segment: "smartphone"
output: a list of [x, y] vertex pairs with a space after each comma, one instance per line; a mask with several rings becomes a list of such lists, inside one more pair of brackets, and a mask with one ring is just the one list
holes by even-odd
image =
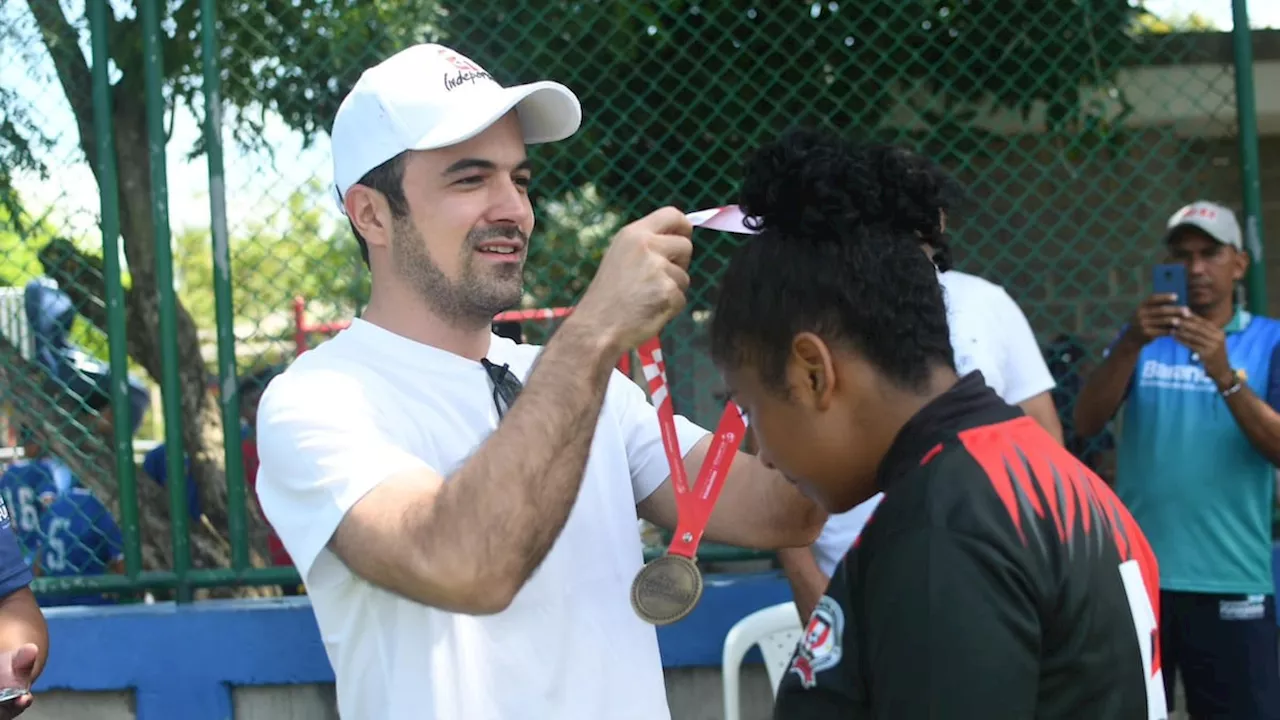
[[1176, 295], [1175, 303], [1179, 305], [1186, 305], [1188, 294], [1186, 270], [1185, 265], [1180, 263], [1170, 263], [1155, 266], [1153, 273], [1153, 293], [1158, 294], [1172, 294]]
[[25, 688], [15, 687], [8, 687], [4, 688], [0, 688], [0, 704], [9, 702], [28, 694], [29, 690]]

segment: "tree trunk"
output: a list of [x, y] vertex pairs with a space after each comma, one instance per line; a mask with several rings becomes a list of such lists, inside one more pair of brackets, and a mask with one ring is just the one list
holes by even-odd
[[[141, 327], [146, 344], [136, 350], [147, 352], [148, 370], [155, 379], [160, 380], [159, 299], [155, 260], [155, 228], [151, 212], [150, 156], [147, 152], [145, 116], [141, 107], [119, 102], [115, 105], [114, 120], [118, 166], [121, 227], [132, 285], [127, 297], [128, 325]], [[219, 410], [211, 396], [209, 378], [201, 353], [195, 324], [183, 305], [175, 299], [179, 381], [181, 390], [182, 440], [190, 461], [191, 475], [197, 486], [202, 511], [212, 525], [224, 533], [228, 525], [227, 502], [222, 424]], [[256, 511], [256, 503], [248, 502], [246, 509], [250, 539], [259, 555], [265, 556], [265, 525]]]

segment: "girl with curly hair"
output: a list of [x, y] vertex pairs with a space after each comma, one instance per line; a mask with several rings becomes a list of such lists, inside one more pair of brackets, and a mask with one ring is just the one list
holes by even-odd
[[1156, 660], [1157, 620], [1151, 602], [1158, 576], [1156, 561], [1136, 523], [1107, 486], [1020, 409], [1001, 400], [979, 371], [957, 373], [942, 286], [916, 232], [901, 227], [877, 204], [879, 180], [865, 150], [823, 133], [796, 130], [760, 151], [750, 162], [739, 202], [750, 226], [760, 231], [739, 248], [725, 272], [711, 331], [712, 353], [732, 396], [747, 415], [761, 461], [780, 471], [833, 514], [845, 512], [881, 492], [884, 496], [856, 543], [842, 559], [812, 613], [776, 696], [776, 719], [891, 718], [898, 720], [961, 718], [1121, 719], [1165, 717], [1163, 680]]

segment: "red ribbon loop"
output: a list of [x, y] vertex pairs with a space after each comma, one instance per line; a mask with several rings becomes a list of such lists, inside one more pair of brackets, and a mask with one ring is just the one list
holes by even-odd
[[727, 403], [694, 486], [690, 488], [676, 432], [673, 408], [666, 380], [660, 340], [656, 337], [640, 344], [638, 352], [653, 403], [656, 407], [664, 447], [671, 471], [671, 482], [675, 492], [678, 517], [677, 528], [667, 552], [693, 559], [723, 485], [723, 481], [741, 444], [746, 427], [741, 409], [731, 401]]

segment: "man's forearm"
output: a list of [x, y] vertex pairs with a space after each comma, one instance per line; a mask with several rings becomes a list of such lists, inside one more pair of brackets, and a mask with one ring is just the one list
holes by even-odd
[[562, 529], [578, 494], [594, 431], [618, 350], [586, 328], [579, 328], [570, 321], [564, 323], [542, 353], [520, 395], [495, 431], [463, 465], [448, 478], [433, 502], [425, 523], [424, 548], [445, 562], [470, 564], [479, 575], [478, 586], [507, 599], [515, 594], [542, 561]]
[[1242, 385], [1241, 389], [1225, 398], [1227, 405], [1240, 428], [1255, 449], [1274, 465], [1280, 466], [1280, 415], [1246, 385]]
[[1053, 401], [1051, 392], [1046, 390], [1017, 404], [1027, 415], [1033, 419], [1060, 444], [1064, 443], [1063, 430], [1058, 413]]
[[1132, 377], [1143, 345], [1126, 336], [1121, 338], [1107, 357], [1087, 380], [1075, 403], [1074, 416], [1077, 432], [1084, 437], [1092, 436], [1102, 431], [1106, 424], [1115, 414], [1123, 400]]
[[829, 579], [818, 566], [810, 547], [779, 549], [777, 556], [792, 589], [794, 601], [798, 610], [801, 624], [805, 625], [829, 584]]
[[[772, 549], [807, 546], [815, 541], [828, 515], [779, 473], [763, 465], [757, 457], [744, 452], [738, 452], [723, 482], [723, 489], [705, 529], [705, 540], [746, 548]], [[639, 506], [641, 517], [662, 527], [674, 530], [680, 518], [669, 478], [662, 488], [645, 499]], [[688, 478], [696, 478], [706, 462], [713, 436], [707, 436], [698, 442], [683, 459]]]

